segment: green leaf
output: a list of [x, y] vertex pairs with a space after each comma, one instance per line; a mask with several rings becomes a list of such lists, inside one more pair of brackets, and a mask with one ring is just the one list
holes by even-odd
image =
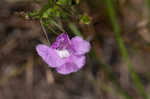
[[30, 12], [26, 15], [32, 18], [39, 19], [40, 17], [38, 12], [37, 11], [34, 11]]
[[68, 6], [66, 5], [70, 6], [71, 4], [71, 0], [58, 0], [56, 3], [56, 4], [64, 6]]
[[[43, 7], [39, 12], [40, 17], [45, 16], [46, 16], [45, 12], [50, 8], [53, 7], [53, 0], [49, 0], [49, 2], [43, 6]], [[44, 14], [44, 15], [43, 16], [43, 14]]]
[[60, 17], [60, 10], [58, 6], [54, 6], [54, 7], [48, 9], [44, 12], [42, 16], [43, 18], [56, 17]]

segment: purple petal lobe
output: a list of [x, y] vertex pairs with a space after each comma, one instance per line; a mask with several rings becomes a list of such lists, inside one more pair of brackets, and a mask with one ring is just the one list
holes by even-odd
[[64, 33], [61, 34], [57, 37], [55, 42], [53, 43], [51, 47], [54, 49], [58, 48], [59, 49], [64, 49], [68, 47], [70, 43], [70, 40], [68, 35]]
[[69, 73], [75, 72], [79, 69], [78, 68], [74, 63], [66, 63], [61, 66], [57, 68], [56, 69], [57, 72], [64, 75], [71, 74]]
[[75, 56], [73, 55], [69, 57], [66, 59], [66, 62], [70, 62], [76, 64], [76, 65], [78, 68], [78, 69], [82, 68], [85, 64], [85, 56]]
[[63, 75], [68, 74], [69, 74], [73, 72], [75, 72], [82, 68], [84, 66], [85, 62], [85, 56], [71, 56], [65, 59], [66, 63], [65, 64], [61, 66], [56, 68], [57, 72], [61, 74], [65, 74]]
[[65, 61], [64, 60], [60, 58], [55, 49], [53, 49], [43, 44], [40, 44], [36, 46], [36, 50], [39, 56], [41, 56], [44, 61], [51, 67], [58, 67], [65, 63]]
[[71, 47], [74, 51], [74, 54], [77, 55], [82, 55], [88, 52], [89, 52], [90, 48], [90, 43], [87, 41], [82, 39], [84, 38], [77, 36], [73, 38], [72, 37], [71, 43]]

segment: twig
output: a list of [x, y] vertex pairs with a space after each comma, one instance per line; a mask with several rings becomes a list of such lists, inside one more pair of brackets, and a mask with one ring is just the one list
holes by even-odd
[[43, 32], [46, 37], [47, 40], [50, 46], [50, 40], [49, 42], [48, 36], [46, 32], [45, 27], [44, 27], [42, 19], [40, 19], [40, 24]]

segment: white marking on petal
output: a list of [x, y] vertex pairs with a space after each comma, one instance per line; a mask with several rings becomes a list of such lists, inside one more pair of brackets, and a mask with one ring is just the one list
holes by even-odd
[[70, 56], [70, 53], [65, 49], [61, 50], [56, 50], [56, 51], [61, 58], [65, 58]]

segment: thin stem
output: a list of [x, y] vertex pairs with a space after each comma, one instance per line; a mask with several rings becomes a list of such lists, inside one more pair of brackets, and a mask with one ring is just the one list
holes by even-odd
[[108, 11], [109, 17], [110, 15], [110, 20], [112, 24], [116, 37], [118, 44], [120, 48], [120, 50], [124, 60], [128, 66], [128, 68], [131, 74], [132, 80], [133, 78], [134, 83], [137, 88], [140, 95], [143, 96], [144, 99], [148, 99], [147, 95], [144, 90], [143, 86], [138, 76], [134, 70], [131, 63], [129, 56], [127, 51], [123, 40], [120, 33], [120, 29], [118, 24], [117, 21], [114, 8], [113, 5], [112, 0], [105, 0], [105, 1], [107, 5]]
[[43, 22], [41, 18], [40, 20], [40, 24], [43, 32], [50, 46], [50, 41], [49, 41], [47, 33], [43, 24]]
[[79, 30], [77, 28], [73, 23], [69, 22], [68, 25], [69, 27], [75, 35], [83, 37]]

